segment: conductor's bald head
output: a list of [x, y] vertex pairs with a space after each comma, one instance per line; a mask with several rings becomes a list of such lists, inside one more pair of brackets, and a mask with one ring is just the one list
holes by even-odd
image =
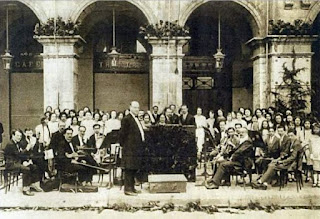
[[139, 111], [139, 103], [136, 101], [132, 101], [130, 104], [130, 112], [134, 114], [136, 117], [138, 115]]

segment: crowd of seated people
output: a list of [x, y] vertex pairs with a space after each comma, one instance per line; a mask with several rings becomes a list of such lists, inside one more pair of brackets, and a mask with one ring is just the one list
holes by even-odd
[[[138, 118], [145, 130], [154, 125], [195, 125], [198, 152], [198, 156], [202, 155], [205, 141], [205, 129], [209, 131], [214, 140], [213, 149], [210, 153], [210, 157], [217, 167], [215, 173], [206, 185], [208, 189], [217, 188], [222, 185], [230, 185], [230, 174], [237, 169], [246, 169], [255, 167], [256, 173], [260, 175], [258, 181], [253, 183], [254, 188], [265, 189], [275, 176], [278, 170], [292, 168], [295, 157], [300, 149], [304, 148], [303, 166], [307, 181], [312, 179], [313, 187], [320, 187], [319, 175], [320, 167], [320, 125], [306, 118], [302, 118], [288, 110], [282, 114], [271, 107], [267, 109], [256, 109], [253, 115], [250, 109], [241, 108], [236, 112], [230, 112], [226, 114], [220, 108], [216, 113], [211, 109], [206, 117], [203, 113], [201, 108], [197, 108], [196, 115], [190, 115], [187, 105], [182, 105], [179, 109], [173, 104], [160, 111], [156, 105], [149, 111], [139, 111]], [[121, 129], [121, 121], [123, 117], [129, 114], [129, 110], [122, 112], [111, 111], [110, 113], [99, 110], [91, 111], [87, 106], [77, 112], [72, 109], [54, 109], [47, 107], [44, 116], [34, 130], [28, 128], [23, 131], [17, 130], [12, 133], [11, 141], [4, 148], [5, 164], [8, 169], [16, 169], [23, 173], [23, 195], [34, 195], [30, 190], [41, 191], [39, 183], [42, 179], [53, 177], [59, 171], [78, 172], [81, 185], [91, 185], [94, 170], [78, 163], [98, 166], [102, 159], [101, 155], [106, 156], [108, 147], [105, 140], [114, 132]], [[54, 158], [44, 159], [43, 153], [51, 149]], [[289, 181], [294, 181], [294, 176], [289, 174]]]

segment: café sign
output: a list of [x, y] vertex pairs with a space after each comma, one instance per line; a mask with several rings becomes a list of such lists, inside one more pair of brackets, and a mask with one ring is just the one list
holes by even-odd
[[109, 55], [105, 53], [99, 53], [95, 55], [93, 69], [94, 73], [135, 73], [139, 74], [148, 73], [149, 71], [149, 60], [147, 55], [145, 54], [120, 54], [116, 66], [113, 66], [111, 60], [112, 62], [111, 57], [107, 56]]
[[42, 73], [43, 71], [43, 57], [40, 55], [36, 55], [28, 54], [26, 55], [22, 54], [18, 56], [15, 56], [13, 60], [13, 65], [12, 72], [15, 73]]

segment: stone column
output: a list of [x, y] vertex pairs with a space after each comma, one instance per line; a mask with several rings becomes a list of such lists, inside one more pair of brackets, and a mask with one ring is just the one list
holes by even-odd
[[79, 36], [35, 36], [34, 38], [43, 45], [43, 52], [42, 54], [43, 58], [44, 80], [44, 108], [51, 106], [54, 108], [66, 109], [64, 108], [77, 109], [78, 91], [78, 58], [77, 45], [86, 42]]
[[182, 37], [164, 38], [148, 37], [148, 42], [152, 45], [152, 49], [150, 69], [150, 107], [157, 105], [161, 111], [166, 106], [173, 104], [180, 106], [182, 105], [182, 58], [185, 56], [182, 52], [182, 48], [188, 41], [191, 37]]
[[[292, 69], [292, 65], [293, 57], [296, 56], [296, 63], [295, 68], [305, 68], [298, 75], [298, 79], [304, 82], [307, 86], [311, 86], [311, 58], [313, 54], [312, 51], [312, 44], [317, 38], [317, 36], [268, 36], [267, 39], [269, 43], [269, 56], [270, 82], [272, 91], [276, 91], [277, 86], [283, 82], [282, 78], [283, 76], [283, 63], [289, 68], [287, 69]], [[311, 97], [307, 97], [308, 106], [306, 112], [311, 112]], [[271, 96], [271, 102], [275, 101], [274, 100], [274, 96]]]
[[0, 121], [3, 125], [4, 132], [3, 134], [3, 138], [2, 149], [10, 139], [11, 125], [11, 115], [10, 86], [10, 71], [4, 69], [1, 60], [0, 71]]
[[253, 110], [257, 109], [258, 108], [267, 108], [269, 105], [269, 100], [270, 90], [268, 73], [267, 69], [268, 67], [266, 64], [266, 44], [265, 44], [263, 39], [261, 38], [254, 38], [247, 42], [247, 44], [252, 48], [253, 52], [252, 60], [253, 62]]

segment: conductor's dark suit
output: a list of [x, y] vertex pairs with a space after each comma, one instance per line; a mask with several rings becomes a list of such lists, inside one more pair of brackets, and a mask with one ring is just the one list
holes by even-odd
[[124, 166], [125, 170], [124, 188], [125, 192], [130, 192], [134, 191], [134, 177], [138, 169], [140, 169], [141, 164], [142, 160], [143, 150], [143, 142], [142, 135], [140, 131], [139, 127], [135, 119], [131, 113], [122, 119], [121, 123], [120, 136], [119, 140], [122, 147], [122, 165]]

